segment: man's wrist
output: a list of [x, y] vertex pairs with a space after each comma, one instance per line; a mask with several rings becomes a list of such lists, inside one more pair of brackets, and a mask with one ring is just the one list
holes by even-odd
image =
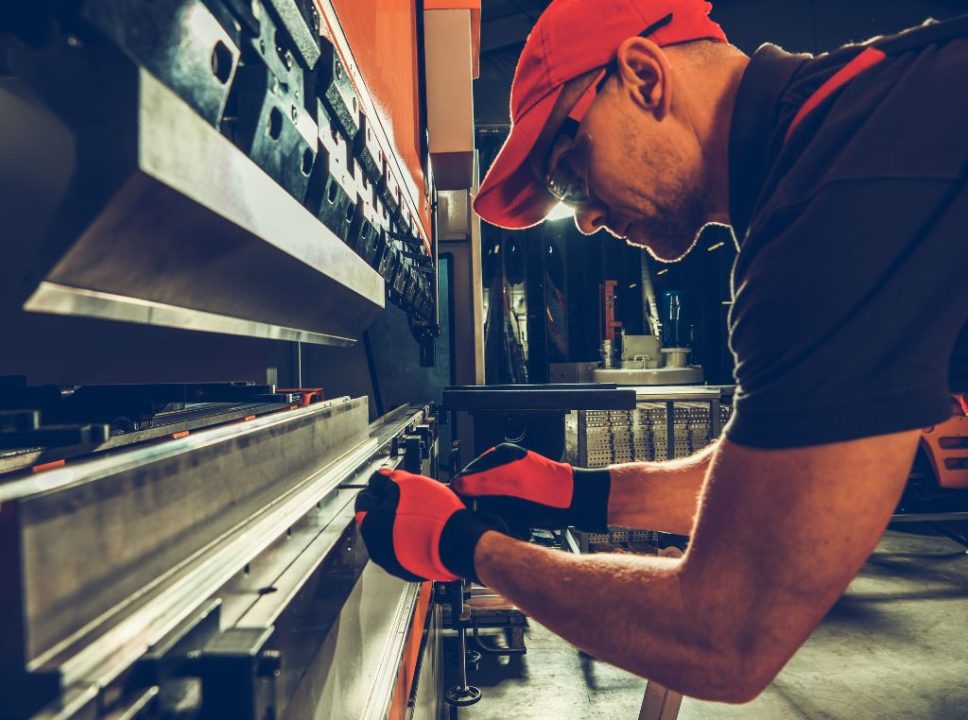
[[509, 543], [518, 543], [525, 542], [508, 536], [496, 530], [485, 532], [479, 539], [474, 550], [474, 562], [478, 575], [480, 583], [492, 587], [497, 580], [496, 574], [501, 566], [500, 555], [507, 547]]
[[446, 568], [456, 575], [479, 582], [475, 564], [475, 554], [477, 546], [484, 535], [492, 532], [499, 534], [493, 523], [488, 522], [466, 508], [453, 513], [442, 528], [439, 545], [441, 561]]
[[608, 532], [608, 508], [611, 489], [611, 474], [608, 468], [592, 469], [573, 467], [573, 493], [572, 506], [573, 522], [576, 528], [588, 532]]

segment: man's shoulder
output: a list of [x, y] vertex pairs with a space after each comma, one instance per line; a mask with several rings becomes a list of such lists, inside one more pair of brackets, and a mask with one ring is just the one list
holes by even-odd
[[[948, 47], [935, 47], [890, 58], [852, 80], [810, 113], [777, 153], [750, 226], [780, 208], [804, 205], [821, 190], [847, 183], [868, 183], [874, 193], [884, 180], [957, 180], [964, 176], [968, 162], [968, 135], [964, 131], [964, 119], [968, 114], [968, 93], [951, 92], [954, 83], [961, 82], [968, 67], [968, 39]], [[828, 59], [819, 58], [805, 62], [800, 74], [808, 75]], [[796, 86], [802, 83], [814, 86], [800, 78], [788, 92], [803, 94]], [[829, 64], [823, 71], [829, 77]]]

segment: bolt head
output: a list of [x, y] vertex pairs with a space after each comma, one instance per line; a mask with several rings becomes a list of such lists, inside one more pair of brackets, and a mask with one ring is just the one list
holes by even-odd
[[260, 677], [278, 677], [281, 672], [281, 653], [277, 650], [266, 650], [259, 654], [257, 673]]

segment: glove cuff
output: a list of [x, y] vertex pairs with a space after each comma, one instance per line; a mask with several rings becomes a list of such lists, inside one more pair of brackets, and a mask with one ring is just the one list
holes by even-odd
[[608, 503], [611, 481], [609, 468], [595, 469], [577, 468], [573, 468], [574, 483], [573, 488], [572, 511], [574, 524], [577, 529], [588, 532], [608, 532]]
[[474, 565], [474, 555], [477, 543], [486, 532], [500, 529], [493, 524], [482, 519], [469, 510], [461, 509], [453, 513], [442, 528], [439, 544], [440, 560], [450, 572], [460, 577], [468, 578], [480, 584]]

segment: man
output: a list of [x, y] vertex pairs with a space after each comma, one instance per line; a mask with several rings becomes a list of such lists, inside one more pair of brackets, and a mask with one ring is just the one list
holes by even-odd
[[[593, 472], [574, 468], [504, 445], [473, 462], [453, 488], [493, 514], [475, 514], [445, 485], [401, 472], [378, 474], [358, 503], [362, 532], [375, 561], [403, 577], [445, 579], [476, 577], [585, 651], [693, 697], [730, 702], [750, 701], [766, 687], [846, 588], [878, 541], [904, 488], [921, 429], [951, 415], [948, 365], [956, 339], [968, 318], [968, 133], [963, 132], [968, 111], [968, 24], [963, 20], [940, 23], [814, 58], [763, 45], [750, 59], [731, 46], [700, 0], [555, 0], [538, 21], [521, 55], [512, 90], [512, 132], [482, 186], [474, 207], [484, 219], [502, 227], [523, 228], [540, 222], [558, 202], [573, 208], [577, 225], [588, 234], [603, 229], [667, 262], [683, 257], [707, 222], [731, 224], [738, 244], [730, 327], [737, 385], [735, 412], [720, 442], [691, 458], [665, 463], [636, 463]], [[682, 559], [600, 555], [578, 557], [515, 540], [508, 527], [567, 524], [596, 529], [610, 524], [691, 534], [690, 547]]]

